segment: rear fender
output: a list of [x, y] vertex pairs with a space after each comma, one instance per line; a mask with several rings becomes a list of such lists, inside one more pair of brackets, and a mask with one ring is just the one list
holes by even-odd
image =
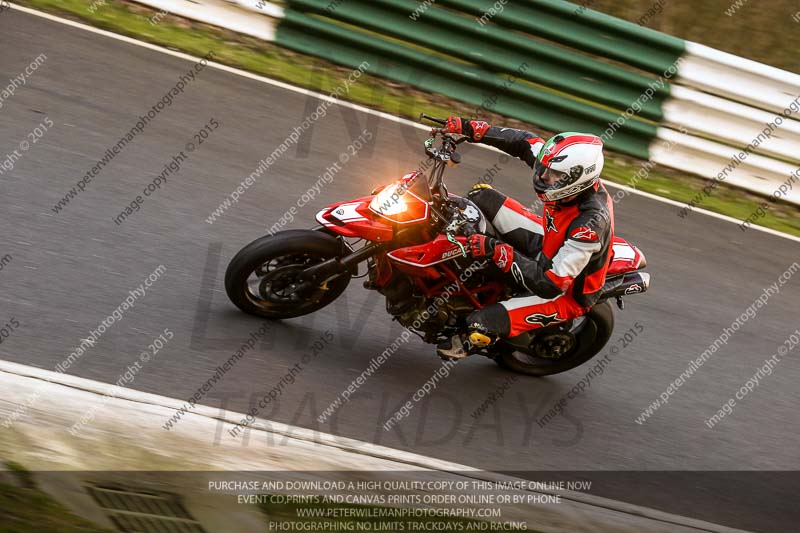
[[612, 244], [613, 258], [611, 263], [607, 272], [607, 277], [613, 276], [642, 269], [646, 266], [646, 260], [644, 254], [635, 246], [624, 239], [615, 236]]

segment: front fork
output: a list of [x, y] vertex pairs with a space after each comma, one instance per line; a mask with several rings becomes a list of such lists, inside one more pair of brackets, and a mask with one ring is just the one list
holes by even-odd
[[[300, 273], [298, 277], [299, 284], [296, 290], [301, 291], [311, 288], [315, 288], [325, 281], [333, 277], [346, 273], [350, 275], [355, 275], [359, 264], [386, 249], [387, 245], [384, 243], [371, 243], [342, 257], [335, 257], [307, 268]], [[342, 241], [344, 249], [344, 241]]]

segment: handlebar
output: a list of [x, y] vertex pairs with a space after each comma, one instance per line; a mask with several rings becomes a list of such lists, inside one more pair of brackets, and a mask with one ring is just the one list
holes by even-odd
[[[435, 161], [429, 172], [428, 183], [431, 190], [437, 193], [442, 200], [447, 201], [448, 195], [447, 190], [443, 182], [443, 173], [446, 166], [459, 164], [461, 160], [461, 154], [457, 152], [457, 146], [470, 139], [465, 136], [447, 131], [443, 128], [431, 128], [431, 137], [426, 140], [424, 144], [426, 154]], [[419, 120], [427, 120], [443, 126], [447, 125], [447, 120], [429, 116], [424, 113], [420, 113]], [[437, 136], [441, 136], [441, 143], [440, 147], [434, 147], [433, 144]]]
[[419, 118], [420, 121], [424, 119], [437, 123], [443, 126], [447, 124], [447, 123], [446, 119], [438, 119], [425, 114], [426, 113], [420, 113]]
[[[439, 135], [457, 145], [469, 140], [468, 137], [446, 131], [444, 128], [432, 128], [431, 132], [434, 136]], [[419, 120], [428, 120], [444, 126], [447, 124], [447, 120], [432, 117], [424, 113], [420, 113]]]
[[[435, 161], [429, 171], [427, 180], [430, 189], [433, 194], [435, 210], [443, 210], [439, 213], [439, 219], [443, 221], [448, 220], [448, 233], [452, 234], [460, 232], [469, 225], [467, 220], [460, 220], [457, 208], [453, 205], [443, 180], [444, 171], [447, 166], [460, 164], [462, 155], [456, 150], [458, 145], [469, 140], [469, 137], [447, 131], [443, 128], [435, 128], [430, 129], [431, 135], [424, 143], [425, 153]], [[419, 113], [419, 121], [426, 120], [442, 126], [447, 126], [447, 120], [430, 116], [424, 113]], [[438, 148], [433, 146], [437, 136], [441, 136], [441, 144]]]

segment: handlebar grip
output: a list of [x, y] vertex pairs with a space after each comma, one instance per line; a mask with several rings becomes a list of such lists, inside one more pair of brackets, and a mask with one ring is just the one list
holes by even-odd
[[428, 120], [434, 122], [443, 126], [447, 124], [447, 121], [443, 119], [438, 119], [434, 117], [429, 116], [424, 113], [420, 113], [419, 118], [419, 120], [427, 119]]

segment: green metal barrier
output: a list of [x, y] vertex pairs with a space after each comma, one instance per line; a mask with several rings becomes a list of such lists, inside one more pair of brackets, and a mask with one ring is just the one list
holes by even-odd
[[[684, 40], [588, 9], [576, 4], [559, 0], [512, 0], [503, 6], [502, 11], [488, 19], [488, 23], [523, 32], [603, 57], [609, 58], [660, 75], [673, 64], [686, 51]], [[477, 20], [493, 8], [498, 0], [437, 0], [437, 4], [470, 14]]]
[[[419, 11], [422, 3], [406, 0], [286, 0], [287, 12], [277, 28], [276, 41], [284, 46], [354, 68], [368, 61], [368, 72], [476, 106], [476, 116], [487, 110], [528, 122], [553, 131], [584, 131], [600, 135], [616, 120], [615, 133], [605, 139], [607, 147], [645, 160], [662, 116], [661, 106], [669, 94], [669, 85], [654, 89], [654, 77], [617, 65], [602, 62], [582, 54], [517, 32], [523, 32], [626, 63], [659, 75], [673, 64], [682, 50], [682, 41], [590, 11], [576, 15], [577, 5], [559, 1], [515, 0], [483, 25], [476, 20], [496, 4], [489, 0], [440, 0]], [[621, 120], [621, 114], [647, 90], [653, 97], [641, 103], [640, 111]]]
[[[495, 72], [513, 74], [517, 77], [623, 111], [646, 89], [652, 78], [612, 65], [596, 61], [581, 54], [573, 52], [532, 39], [524, 38], [494, 25], [480, 26], [473, 17], [454, 13], [432, 6], [413, 21], [408, 15], [421, 5], [413, 0], [349, 0], [342, 3], [332, 12], [326, 9], [327, 2], [312, 0], [291, 0], [292, 7], [323, 15], [327, 15], [348, 23], [434, 50], [486, 68]], [[640, 116], [657, 121], [661, 120], [661, 105], [670, 92], [667, 86], [658, 90], [654, 98], [643, 105]], [[528, 67], [521, 71], [520, 65]]]

